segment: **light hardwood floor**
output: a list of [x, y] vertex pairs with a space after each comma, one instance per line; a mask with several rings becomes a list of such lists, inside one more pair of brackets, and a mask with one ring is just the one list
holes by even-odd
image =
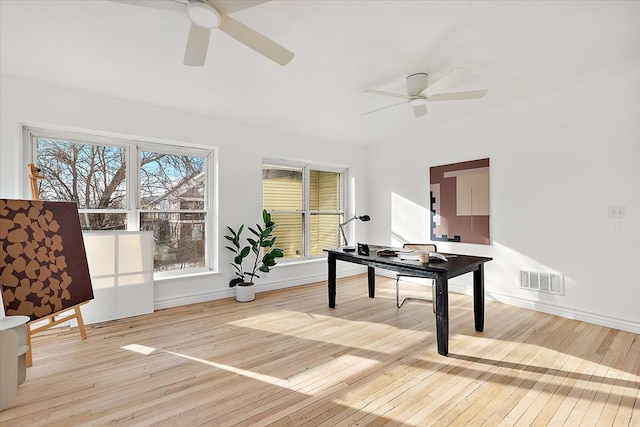
[[[503, 425], [640, 426], [640, 335], [630, 333], [487, 301], [484, 333], [474, 331], [472, 297], [451, 293], [450, 298], [450, 358], [437, 355], [434, 317], [430, 303], [408, 302], [399, 311], [395, 306], [394, 281], [378, 275], [376, 299], [367, 298], [366, 275], [338, 280], [337, 309], [328, 309], [326, 283], [262, 293], [252, 303], [237, 303], [230, 299], [157, 311], [150, 315], [87, 326], [87, 340], [80, 340], [76, 330], [63, 327], [33, 336], [34, 364], [11, 406], [0, 414], [0, 426], [151, 425], [184, 426], [213, 425], [319, 425], [498, 426]], [[430, 296], [429, 288], [404, 283], [413, 295]]]

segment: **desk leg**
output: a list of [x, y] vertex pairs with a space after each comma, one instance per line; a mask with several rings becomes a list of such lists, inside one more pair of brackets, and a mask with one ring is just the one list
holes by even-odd
[[336, 258], [330, 252], [328, 255], [328, 304], [330, 308], [335, 308], [336, 302]]
[[438, 353], [444, 356], [448, 355], [449, 324], [448, 301], [448, 279], [442, 276], [438, 276], [435, 281], [436, 291], [436, 328]]
[[375, 267], [369, 266], [368, 269], [368, 289], [370, 299], [375, 297]]
[[483, 332], [484, 324], [484, 264], [479, 264], [478, 269], [473, 272], [474, 277], [473, 282], [474, 317], [475, 323], [475, 331]]

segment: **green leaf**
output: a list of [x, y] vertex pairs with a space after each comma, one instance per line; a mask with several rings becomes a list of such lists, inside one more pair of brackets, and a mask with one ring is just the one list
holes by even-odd
[[240, 254], [241, 258], [246, 258], [249, 254], [250, 248], [251, 247], [247, 246], [243, 248]]
[[277, 248], [273, 248], [270, 252], [270, 254], [274, 257], [283, 257], [284, 255], [283, 251], [281, 249]]
[[265, 265], [264, 265], [260, 267], [259, 270], [260, 271], [267, 273], [270, 271], [269, 267]]
[[262, 212], [263, 220], [263, 221], [265, 224], [271, 221], [271, 214], [265, 209], [263, 209], [263, 214]]
[[259, 237], [260, 235], [260, 233], [259, 233], [254, 229], [250, 227], [249, 226], [249, 230], [255, 235]]
[[229, 283], [229, 287], [233, 287], [237, 285], [238, 284], [243, 282], [243, 279], [241, 278], [233, 278]]
[[233, 237], [226, 235], [223, 237], [226, 238], [228, 240], [233, 241]]
[[272, 228], [272, 229], [275, 228], [275, 223], [271, 221], [267, 222], [265, 222], [265, 227]]
[[241, 255], [237, 255], [239, 256], [234, 257], [234, 262], [237, 264], [242, 264], [242, 261], [243, 259]]

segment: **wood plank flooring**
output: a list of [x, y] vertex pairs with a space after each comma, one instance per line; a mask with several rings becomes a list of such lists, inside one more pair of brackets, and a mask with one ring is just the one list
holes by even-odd
[[[472, 297], [451, 293], [450, 298], [450, 358], [437, 355], [434, 320], [430, 303], [408, 301], [400, 310], [395, 307], [394, 281], [378, 275], [376, 299], [367, 298], [366, 275], [338, 280], [337, 308], [328, 309], [326, 282], [258, 294], [254, 303], [238, 303], [230, 299], [161, 310], [153, 314], [87, 326], [87, 340], [80, 340], [76, 329], [58, 328], [32, 337], [34, 362], [10, 407], [0, 413], [0, 426], [201, 426], [253, 425], [258, 426], [430, 426], [640, 426], [640, 335], [634, 334], [492, 302], [486, 304], [485, 332], [474, 331]], [[405, 293], [430, 298], [430, 288], [404, 282]]]

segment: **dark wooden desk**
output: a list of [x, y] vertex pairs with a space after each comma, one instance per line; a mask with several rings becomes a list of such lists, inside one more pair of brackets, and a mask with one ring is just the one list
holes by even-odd
[[375, 297], [375, 267], [421, 277], [434, 279], [436, 290], [436, 328], [438, 353], [444, 356], [448, 355], [449, 319], [448, 304], [448, 279], [467, 273], [473, 272], [473, 294], [475, 327], [476, 331], [483, 331], [484, 325], [484, 263], [492, 260], [492, 258], [463, 255], [451, 256], [447, 262], [431, 262], [427, 264], [423, 264], [417, 261], [403, 260], [398, 257], [379, 257], [374, 254], [367, 256], [359, 255], [354, 252], [345, 252], [339, 248], [334, 250], [325, 250], [328, 254], [328, 299], [330, 308], [335, 308], [336, 302], [336, 260], [364, 265], [368, 266], [368, 289], [370, 299]]

